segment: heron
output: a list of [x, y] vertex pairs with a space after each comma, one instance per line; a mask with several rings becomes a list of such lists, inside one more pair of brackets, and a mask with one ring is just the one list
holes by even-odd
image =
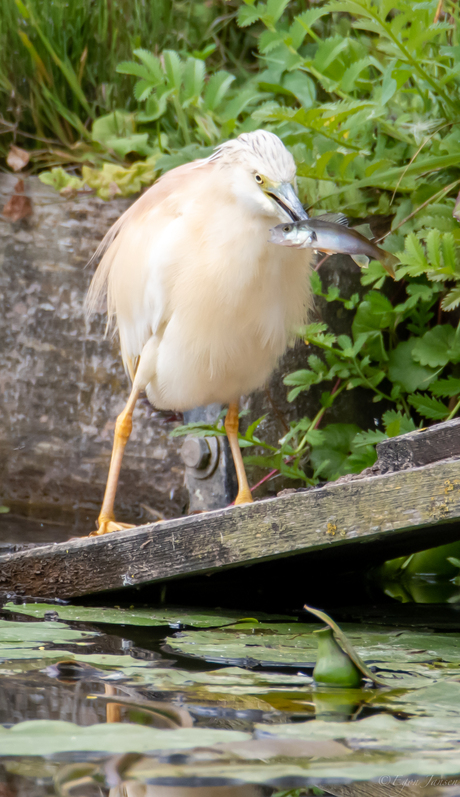
[[216, 402], [229, 406], [224, 423], [235, 466], [238, 486], [236, 505], [253, 501], [238, 441], [239, 398], [263, 386], [298, 329], [304, 323], [309, 300], [309, 270], [312, 252], [282, 247], [269, 243], [269, 229], [279, 222], [308, 218], [297, 194], [295, 161], [278, 136], [268, 131], [256, 130], [220, 144], [209, 157], [181, 165], [164, 174], [113, 224], [92, 258], [101, 260], [91, 282], [86, 304], [88, 315], [107, 303], [108, 327], [114, 322], [118, 331], [122, 359], [132, 386], [126, 405], [116, 420], [113, 447], [106, 487], [95, 535], [133, 527], [115, 520], [114, 502], [124, 449], [131, 432], [134, 406], [143, 390], [154, 408], [181, 411]]

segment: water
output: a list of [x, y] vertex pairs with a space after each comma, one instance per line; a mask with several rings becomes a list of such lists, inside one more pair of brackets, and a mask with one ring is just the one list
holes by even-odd
[[[202, 797], [271, 797], [282, 794], [391, 795], [390, 784], [402, 794], [429, 797], [452, 797], [460, 793], [460, 638], [460, 610], [457, 603], [432, 606], [388, 603], [352, 605], [340, 599], [342, 586], [336, 584], [329, 609], [363, 659], [387, 682], [385, 688], [374, 688], [368, 682], [358, 689], [318, 688], [312, 680], [317, 644], [314, 632], [320, 625], [296, 606], [286, 615], [256, 613], [254, 607], [227, 609], [194, 608], [194, 592], [188, 593], [189, 606], [152, 605], [144, 591], [126, 604], [127, 592], [84, 605], [5, 603], [0, 613], [0, 797]], [[30, 526], [11, 516], [0, 543], [11, 544], [20, 530], [22, 541], [57, 541], [64, 534], [60, 522]]]
[[[297, 623], [297, 618], [265, 617], [235, 623], [235, 613], [161, 606], [113, 608], [8, 604], [0, 614], [0, 734], [0, 795], [90, 797], [103, 794], [112, 797], [220, 797], [269, 797], [278, 793], [311, 794], [313, 785], [331, 794], [380, 794], [374, 789], [390, 775], [403, 781], [413, 778], [427, 796], [458, 794], [456, 774], [460, 733], [460, 651], [457, 633], [416, 628], [344, 624], [351, 641], [388, 679], [388, 688], [332, 689], [314, 687], [311, 675], [315, 654], [313, 630], [319, 626]], [[340, 792], [339, 785], [352, 782], [362, 791]], [[402, 793], [413, 794], [414, 783], [404, 785]], [[87, 621], [98, 616], [111, 622]], [[85, 616], [84, 623], [69, 617]]]

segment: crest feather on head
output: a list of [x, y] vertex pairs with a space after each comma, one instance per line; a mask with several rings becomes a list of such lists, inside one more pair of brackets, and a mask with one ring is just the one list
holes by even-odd
[[259, 172], [275, 182], [291, 182], [295, 178], [296, 170], [294, 159], [278, 136], [268, 131], [262, 130], [258, 130], [248, 133], [244, 133], [235, 139], [230, 140], [218, 146], [208, 160], [212, 162], [222, 160], [223, 163], [240, 163], [254, 172]]

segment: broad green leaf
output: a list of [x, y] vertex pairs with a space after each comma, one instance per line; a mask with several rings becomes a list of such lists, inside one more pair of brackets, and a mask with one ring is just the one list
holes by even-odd
[[301, 104], [306, 108], [312, 107], [316, 98], [316, 88], [312, 79], [300, 71], [294, 71], [285, 75], [283, 82], [283, 86], [294, 95]]
[[[50, 611], [57, 612], [60, 619], [64, 620], [84, 622], [107, 623], [122, 625], [157, 626], [190, 626], [203, 628], [233, 624], [243, 617], [240, 612], [233, 610], [224, 613], [212, 610], [170, 609], [119, 608], [61, 605], [41, 603], [18, 604], [8, 603], [3, 607], [10, 611], [34, 617], [43, 618], [44, 614]], [[251, 614], [256, 620], [268, 620], [268, 615], [259, 613]], [[63, 628], [59, 624], [53, 628]], [[34, 627], [39, 628], [37, 623]]]
[[451, 325], [447, 324], [445, 325], [439, 325], [426, 332], [424, 336], [415, 341], [412, 351], [412, 357], [424, 366], [427, 365], [434, 368], [438, 366], [445, 366], [449, 361], [449, 350], [454, 341], [455, 332]]
[[355, 340], [360, 334], [375, 330], [385, 329], [391, 326], [394, 316], [394, 311], [390, 301], [382, 294], [376, 291], [369, 291], [365, 300], [361, 302], [359, 306], [353, 322], [353, 335]]
[[323, 478], [333, 480], [346, 473], [349, 472], [347, 468], [348, 456], [351, 452], [352, 441], [360, 430], [355, 424], [330, 424], [322, 430], [323, 434], [323, 439], [320, 445], [312, 448], [310, 457], [313, 468], [316, 470], [322, 466], [321, 474]]
[[[302, 623], [254, 624], [247, 623], [224, 629], [180, 632], [168, 640], [168, 649], [182, 654], [214, 663], [253, 666], [256, 661], [267, 665], [276, 663], [295, 668], [308, 662], [315, 663], [317, 645], [314, 632], [319, 625]], [[342, 623], [341, 629], [364, 662], [378, 663], [379, 676], [392, 679], [393, 686], [399, 682], [403, 687], [405, 670], [410, 670], [411, 664], [429, 662], [435, 658], [458, 665], [460, 661], [460, 641], [457, 635], [392, 629], [376, 626]]]
[[108, 142], [113, 142], [118, 139], [123, 139], [128, 138], [134, 135], [136, 129], [134, 115], [124, 111], [115, 111], [113, 113], [100, 117], [93, 123], [92, 130], [92, 136], [93, 140], [108, 146]]
[[436, 377], [436, 371], [430, 368], [423, 366], [414, 360], [413, 353], [414, 348], [420, 339], [412, 338], [398, 344], [396, 348], [389, 354], [389, 362], [388, 375], [391, 381], [400, 385], [409, 393], [413, 393], [416, 389], [426, 389], [429, 385]]
[[230, 730], [199, 728], [183, 728], [165, 731], [161, 729], [150, 728], [128, 723], [119, 723], [105, 724], [101, 734], [101, 725], [80, 727], [72, 723], [55, 720], [36, 720], [19, 723], [8, 730], [0, 727], [0, 746], [3, 755], [15, 756], [20, 755], [46, 756], [52, 754], [69, 752], [132, 753], [148, 752], [156, 750], [161, 751], [187, 750], [197, 747], [207, 747], [218, 743], [247, 741], [251, 738], [249, 734]]

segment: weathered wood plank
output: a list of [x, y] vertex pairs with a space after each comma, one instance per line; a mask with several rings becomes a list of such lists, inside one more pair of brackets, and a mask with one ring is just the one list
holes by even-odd
[[378, 459], [381, 473], [395, 472], [409, 468], [419, 467], [452, 457], [460, 457], [460, 418], [449, 421], [382, 441], [377, 446]]
[[[391, 539], [412, 529], [415, 550], [417, 546], [417, 530], [433, 528], [431, 545], [439, 544], [436, 529], [460, 520], [460, 460], [450, 461], [420, 468], [328, 486], [247, 505], [159, 523], [95, 538], [85, 538], [0, 556], [0, 593], [62, 599], [190, 575], [287, 556], [338, 548]], [[428, 546], [424, 533], [424, 547]], [[451, 527], [455, 536], [456, 526]]]

